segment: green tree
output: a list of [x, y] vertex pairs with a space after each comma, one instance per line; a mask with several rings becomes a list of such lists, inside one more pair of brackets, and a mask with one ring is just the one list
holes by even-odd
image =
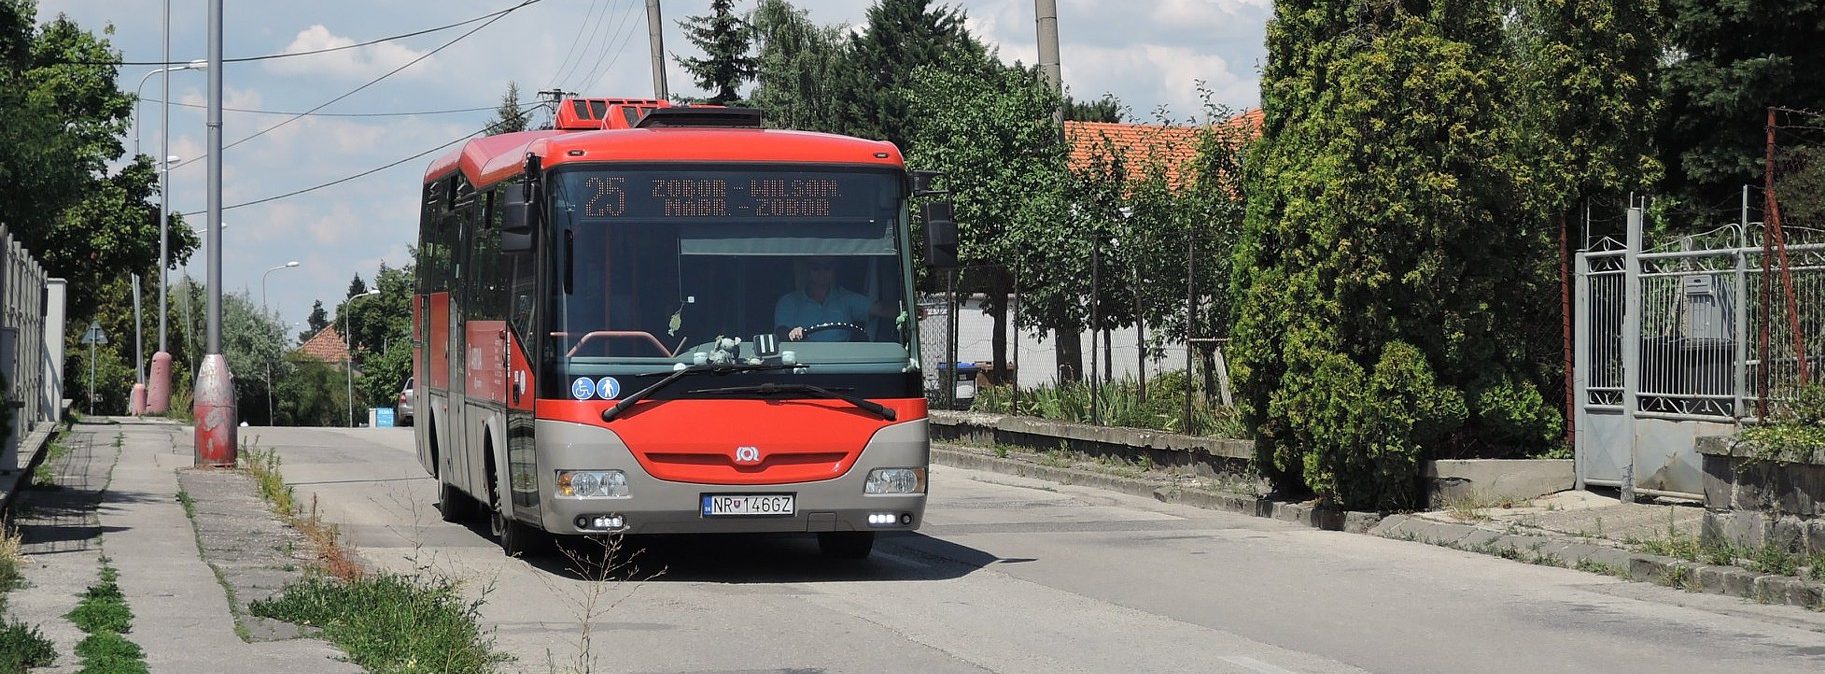
[[1106, 93], [1099, 99], [1088, 101], [1079, 101], [1067, 95], [1065, 99], [1064, 118], [1069, 121], [1079, 121], [1117, 123], [1123, 121], [1123, 111], [1120, 101], [1112, 94]]
[[720, 106], [740, 103], [739, 86], [755, 77], [758, 64], [756, 57], [750, 55], [753, 37], [752, 26], [733, 10], [733, 0], [712, 0], [709, 15], [690, 17], [678, 24], [685, 29], [685, 37], [705, 55], [704, 59], [673, 56], [692, 76], [697, 85], [712, 93], [706, 102]]
[[1032, 71], [1020, 68], [958, 69], [927, 67], [915, 72], [910, 113], [924, 120], [913, 129], [911, 167], [943, 172], [943, 186], [950, 191], [959, 230], [959, 255], [965, 265], [990, 265], [979, 270], [980, 279], [966, 279], [967, 285], [988, 292], [986, 310], [994, 319], [992, 342], [996, 371], [1005, 371], [1007, 336], [1005, 302], [1019, 274], [1024, 288], [1041, 296], [1022, 298], [1023, 319], [1032, 327], [1075, 335], [1081, 328], [1081, 312], [1074, 312], [1066, 287], [1073, 287], [1073, 275], [1062, 271], [1079, 265], [1059, 266], [1088, 248], [1072, 227], [1061, 227], [1069, 211], [1064, 205], [1066, 155], [1059, 127], [1051, 116], [1060, 101]]
[[1501, 6], [1483, 0], [1438, 0], [1427, 2], [1281, 0], [1268, 30], [1269, 57], [1263, 73], [1264, 134], [1249, 162], [1247, 216], [1236, 254], [1237, 313], [1231, 348], [1245, 419], [1254, 430], [1261, 467], [1283, 487], [1308, 486], [1333, 502], [1356, 509], [1412, 506], [1422, 459], [1455, 452], [1535, 449], [1557, 436], [1561, 418], [1539, 393], [1544, 373], [1519, 342], [1527, 326], [1547, 322], [1556, 314], [1556, 284], [1539, 262], [1554, 257], [1550, 234], [1506, 216], [1524, 210], [1516, 136], [1507, 107], [1512, 96]]
[[529, 127], [530, 116], [521, 102], [517, 82], [510, 81], [493, 118], [485, 128], [487, 134], [502, 134], [523, 131]]
[[315, 300], [306, 320], [307, 329], [299, 333], [297, 341], [301, 343], [308, 340], [330, 324], [330, 320], [321, 300]]
[[749, 20], [756, 45], [755, 85], [750, 94], [750, 104], [764, 111], [767, 125], [774, 127], [838, 133], [846, 129], [843, 115], [847, 110], [839, 93], [843, 81], [848, 77], [848, 43], [842, 26], [821, 27], [810, 21], [806, 11], [794, 7], [784, 0], [761, 0]]
[[[1556, 232], [1559, 250], [1551, 273], [1559, 277], [1561, 304], [1569, 311], [1572, 241], [1570, 224], [1586, 206], [1608, 207], [1622, 202], [1629, 192], [1640, 192], [1659, 177], [1660, 166], [1653, 153], [1652, 138], [1659, 97], [1655, 79], [1660, 51], [1657, 38], [1663, 31], [1657, 0], [1518, 0], [1507, 31], [1517, 72], [1515, 114], [1528, 176], [1528, 212], [1541, 220], [1528, 225]], [[1521, 341], [1534, 347], [1529, 358], [1557, 375], [1545, 389], [1553, 400], [1563, 401], [1567, 415], [1573, 413], [1569, 365], [1572, 347], [1566, 321], [1543, 321]]]
[[[353, 276], [346, 293], [345, 298], [351, 298], [365, 293], [369, 291], [369, 287], [366, 282], [362, 279], [359, 273]], [[340, 316], [340, 310], [338, 310], [338, 316]]]
[[311, 359], [295, 351], [286, 357], [286, 375], [276, 381], [277, 415], [281, 424], [303, 426], [343, 426], [347, 424], [348, 408], [344, 370], [340, 363], [333, 364]]
[[[108, 42], [62, 16], [36, 29], [32, 24], [37, 4], [28, 0], [0, 0], [0, 178], [0, 207], [11, 233], [42, 262], [50, 275], [69, 279], [71, 324], [85, 326], [105, 283], [132, 273], [155, 278], [158, 258], [156, 179], [149, 158], [134, 158], [112, 173], [108, 166], [123, 156], [121, 140], [132, 112], [133, 97], [115, 87], [118, 57]], [[180, 264], [199, 243], [181, 218], [175, 217], [168, 230], [172, 265]]]
[[1665, 193], [1684, 202], [1693, 218], [1714, 218], [1710, 205], [1727, 201], [1731, 215], [1743, 184], [1761, 184], [1766, 138], [1766, 109], [1771, 106], [1818, 110], [1825, 108], [1825, 38], [1825, 0], [1663, 0], [1667, 63], [1660, 73], [1666, 113], [1657, 138], [1666, 170]]
[[917, 150], [911, 142], [930, 117], [915, 112], [914, 73], [927, 66], [959, 73], [1000, 68], [1000, 64], [989, 57], [987, 49], [966, 30], [962, 11], [945, 6], [931, 7], [931, 0], [881, 0], [867, 10], [865, 29], [850, 36], [848, 76], [838, 94], [846, 104], [841, 133], [862, 137], [889, 140], [910, 156]]

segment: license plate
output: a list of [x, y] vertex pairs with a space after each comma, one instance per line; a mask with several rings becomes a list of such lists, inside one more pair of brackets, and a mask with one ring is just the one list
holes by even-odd
[[794, 496], [790, 494], [758, 495], [724, 494], [704, 494], [701, 498], [701, 512], [703, 517], [746, 516], [792, 516], [795, 512]]

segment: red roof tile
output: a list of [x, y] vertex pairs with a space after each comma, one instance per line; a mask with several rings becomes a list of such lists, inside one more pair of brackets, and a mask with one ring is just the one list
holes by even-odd
[[331, 326], [326, 326], [299, 347], [297, 351], [307, 357], [324, 362], [333, 363], [342, 363], [349, 359], [347, 347], [341, 335]]
[[[1190, 179], [1186, 166], [1196, 159], [1200, 128], [1193, 127], [1093, 122], [1066, 121], [1064, 125], [1065, 136], [1070, 145], [1069, 166], [1073, 172], [1092, 170], [1099, 154], [1107, 152], [1104, 142], [1130, 164], [1131, 175], [1138, 176], [1147, 161], [1163, 161], [1169, 183], [1175, 187], [1180, 186]], [[1225, 121], [1221, 125], [1242, 130], [1244, 138], [1252, 139], [1260, 134], [1262, 118], [1261, 109], [1251, 109]]]

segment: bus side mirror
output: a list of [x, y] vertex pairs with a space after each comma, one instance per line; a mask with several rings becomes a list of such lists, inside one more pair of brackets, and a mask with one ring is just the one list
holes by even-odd
[[926, 240], [926, 260], [929, 267], [937, 269], [946, 269], [958, 266], [957, 228], [953, 218], [953, 204], [948, 201], [934, 201], [923, 204], [921, 210]]
[[530, 252], [533, 248], [532, 237], [536, 215], [533, 205], [537, 202], [536, 197], [529, 200], [528, 195], [537, 193], [529, 184], [525, 189], [508, 189], [503, 192], [505, 198], [502, 204], [501, 221], [501, 251], [508, 253]]
[[941, 172], [935, 171], [922, 170], [911, 172], [912, 182], [912, 196], [919, 197], [943, 193], [935, 188], [935, 180], [941, 176]]

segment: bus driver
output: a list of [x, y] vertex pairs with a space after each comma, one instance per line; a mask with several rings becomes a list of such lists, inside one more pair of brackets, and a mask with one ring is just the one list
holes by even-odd
[[[784, 294], [775, 305], [775, 331], [790, 341], [849, 341], [864, 334], [859, 329], [871, 317], [886, 317], [891, 315], [888, 309], [879, 303], [872, 303], [865, 296], [845, 289], [835, 283], [835, 258], [821, 256], [808, 259], [805, 264], [807, 274], [805, 288]], [[834, 324], [831, 328], [812, 331], [813, 327]], [[856, 326], [847, 330], [839, 325]]]

